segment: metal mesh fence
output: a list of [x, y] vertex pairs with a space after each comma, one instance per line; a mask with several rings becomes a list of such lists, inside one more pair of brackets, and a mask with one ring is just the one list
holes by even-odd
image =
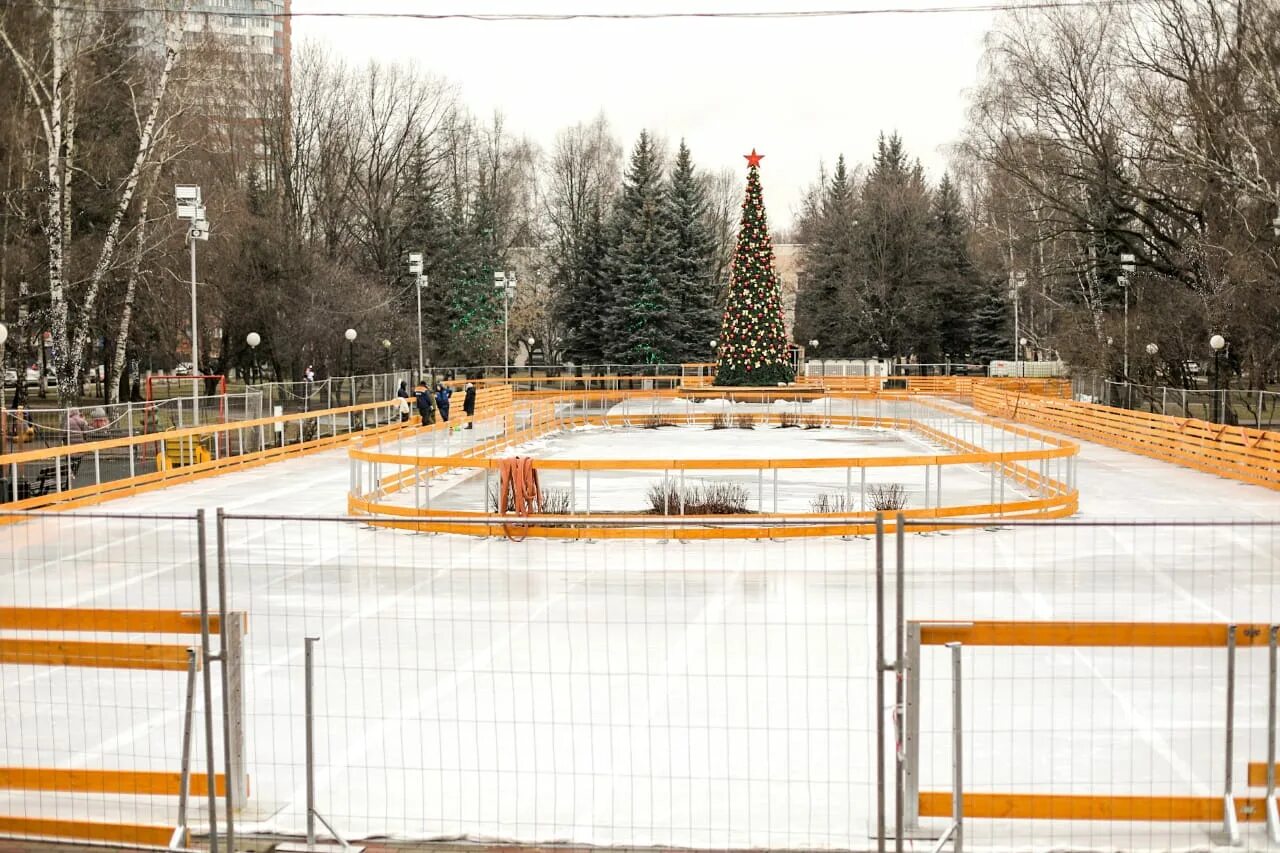
[[[895, 583], [895, 536], [770, 541], [568, 541], [421, 535], [364, 526], [359, 520], [228, 515], [209, 533], [225, 575], [225, 609], [248, 617], [240, 659], [243, 713], [215, 681], [210, 697], [239, 721], [249, 793], [237, 802], [237, 830], [301, 835], [308, 825], [308, 762], [314, 762], [315, 810], [346, 837], [447, 838], [720, 848], [874, 848], [878, 831], [877, 746], [885, 750], [886, 844], [932, 845], [951, 821], [953, 653], [962, 661], [963, 840], [981, 849], [1198, 849], [1226, 839], [1225, 803], [1230, 802], [1245, 849], [1266, 849], [1264, 773], [1275, 723], [1271, 701], [1279, 523], [1010, 522], [902, 537], [904, 585]], [[191, 517], [127, 518], [67, 515], [0, 526], [0, 603], [4, 606], [198, 610], [198, 536]], [[181, 674], [23, 666], [1, 665], [4, 764], [59, 767], [169, 768], [181, 749]], [[12, 790], [0, 797], [0, 812], [173, 823], [173, 798]], [[307, 638], [312, 645], [313, 748], [306, 737]], [[877, 611], [883, 612], [883, 657], [877, 655]], [[203, 740], [196, 738], [194, 770], [203, 773]], [[883, 594], [877, 594], [877, 552], [885, 568]], [[897, 646], [898, 592], [902, 601], [902, 647]]]
[[[136, 827], [136, 840], [165, 845], [179, 820], [180, 796], [176, 786], [183, 766], [184, 732], [205, 733], [205, 704], [196, 700], [195, 667], [205, 668], [201, 637], [199, 520], [197, 516], [41, 515], [0, 513], [0, 761], [0, 833], [77, 836], [108, 824]], [[207, 749], [189, 740], [189, 769], [207, 779]], [[207, 804], [192, 787], [187, 820], [196, 826], [207, 821]]]

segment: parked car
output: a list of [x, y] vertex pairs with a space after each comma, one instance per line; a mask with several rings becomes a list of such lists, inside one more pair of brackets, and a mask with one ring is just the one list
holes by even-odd
[[181, 362], [173, 370], [173, 375], [178, 376], [184, 376], [192, 374], [192, 364], [188, 362]]
[[10, 369], [4, 369], [4, 375], [3, 382], [5, 387], [15, 387], [17, 383], [17, 373], [16, 369]]
[[[40, 381], [40, 367], [32, 365], [25, 369], [25, 381], [28, 386], [38, 385]], [[56, 383], [56, 376], [52, 367], [45, 367], [45, 376], [47, 383]]]

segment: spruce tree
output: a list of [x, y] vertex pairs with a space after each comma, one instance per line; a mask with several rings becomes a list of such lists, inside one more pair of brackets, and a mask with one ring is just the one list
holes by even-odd
[[695, 171], [689, 150], [682, 140], [670, 177], [668, 194], [670, 227], [672, 235], [671, 278], [677, 309], [675, 329], [674, 358], [683, 361], [702, 360], [711, 340], [717, 335], [721, 315], [716, 304], [716, 283], [714, 278], [715, 248], [712, 236], [707, 226], [707, 201], [705, 187]]
[[983, 291], [981, 279], [969, 259], [967, 248], [968, 223], [958, 192], [948, 175], [944, 174], [934, 194], [929, 225], [933, 251], [931, 301], [939, 351], [953, 360], [963, 359], [971, 350], [974, 313]]
[[657, 149], [647, 132], [642, 132], [634, 150], [626, 173], [614, 220], [614, 235], [608, 265], [613, 281], [613, 297], [608, 307], [606, 357], [611, 361], [622, 364], [646, 364], [669, 363], [675, 355], [675, 334], [678, 321], [672, 282], [673, 242], [667, 214], [667, 201]]
[[1008, 284], [1001, 279], [993, 278], [985, 282], [977, 299], [969, 331], [971, 338], [970, 358], [976, 363], [985, 364], [991, 361], [1010, 358], [1013, 350], [1011, 305], [1007, 294]]
[[580, 238], [559, 260], [556, 272], [559, 288], [557, 315], [564, 328], [564, 351], [567, 358], [579, 365], [604, 362], [604, 349], [607, 335], [601, 318], [608, 315], [612, 298], [607, 270], [609, 247], [603, 212], [597, 202], [589, 208]]
[[748, 176], [737, 245], [733, 261], [730, 289], [723, 316], [719, 339], [716, 384], [734, 386], [763, 386], [792, 381], [795, 377], [787, 359], [787, 344], [783, 318], [779, 278], [776, 271], [771, 237], [768, 228], [759, 175], [759, 163], [762, 157], [753, 150], [748, 159]]
[[803, 249], [803, 270], [797, 294], [794, 336], [799, 341], [819, 340], [822, 353], [852, 355], [848, 314], [852, 285], [856, 272], [856, 201], [853, 184], [841, 154], [829, 182], [823, 182], [811, 225], [812, 236]]

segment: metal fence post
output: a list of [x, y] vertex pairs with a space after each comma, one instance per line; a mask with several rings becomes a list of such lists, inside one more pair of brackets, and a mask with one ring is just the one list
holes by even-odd
[[885, 707], [884, 675], [889, 668], [884, 656], [884, 514], [878, 511], [875, 516], [875, 562], [876, 588], [875, 603], [876, 621], [875, 658], [876, 682], [876, 728], [877, 848], [878, 853], [886, 853], [886, 791], [885, 768], [886, 763], [885, 746], [886, 731], [884, 715]]
[[907, 625], [906, 632], [905, 668], [906, 692], [902, 746], [905, 766], [904, 777], [905, 814], [904, 819], [907, 829], [914, 830], [918, 826], [919, 754], [920, 651], [920, 623], [912, 622]]
[[188, 846], [186, 838], [181, 836], [186, 836], [188, 803], [190, 788], [190, 773], [192, 734], [197, 664], [197, 651], [190, 647], [187, 651], [187, 686], [184, 707], [184, 723], [181, 753], [178, 812], [174, 837], [170, 846]]
[[214, 780], [215, 766], [214, 715], [210, 658], [210, 614], [208, 594], [207, 539], [204, 509], [196, 511], [197, 539], [197, 555], [201, 632], [201, 657], [203, 664], [204, 723], [205, 727], [206, 765], [210, 779], [207, 790], [209, 817], [209, 853], [217, 853], [219, 848], [217, 826], [217, 794]]
[[1265, 805], [1268, 836], [1272, 843], [1280, 843], [1280, 812], [1277, 808], [1276, 791], [1276, 740], [1277, 718], [1277, 642], [1280, 625], [1271, 625], [1269, 631], [1269, 671], [1267, 757], [1266, 782], [1266, 801]]
[[306, 784], [306, 838], [309, 847], [314, 847], [316, 841], [315, 818], [316, 814], [315, 799], [314, 735], [313, 726], [314, 715], [313, 698], [313, 644], [319, 641], [319, 637], [305, 637], [304, 664], [305, 762]]
[[1223, 803], [1224, 811], [1224, 830], [1230, 844], [1235, 845], [1239, 840], [1239, 831], [1233, 793], [1234, 708], [1235, 698], [1236, 636], [1237, 626], [1233, 624], [1227, 628], [1227, 669], [1225, 759], [1225, 777]]
[[[905, 641], [905, 515], [898, 511], [895, 524], [896, 566], [895, 660], [893, 666], [895, 673], [895, 718], [901, 726], [905, 700], [904, 658]], [[905, 836], [904, 817], [905, 766], [902, 753], [898, 749], [895, 759], [895, 853], [903, 853]]]

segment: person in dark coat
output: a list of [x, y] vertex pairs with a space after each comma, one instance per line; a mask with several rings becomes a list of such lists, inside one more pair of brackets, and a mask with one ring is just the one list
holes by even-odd
[[469, 382], [465, 385], [464, 402], [463, 407], [468, 421], [466, 429], [473, 429], [473, 420], [476, 404], [476, 389], [473, 383]]
[[422, 424], [426, 425], [434, 423], [434, 412], [433, 408], [432, 395], [425, 382], [419, 382], [415, 389], [415, 395], [416, 403], [421, 419]]
[[441, 383], [437, 383], [436, 388], [435, 399], [436, 405], [440, 413], [442, 421], [446, 422], [449, 420], [450, 398], [453, 391]]
[[407, 382], [402, 380], [396, 393], [397, 397], [406, 398], [413, 396], [408, 389]]

